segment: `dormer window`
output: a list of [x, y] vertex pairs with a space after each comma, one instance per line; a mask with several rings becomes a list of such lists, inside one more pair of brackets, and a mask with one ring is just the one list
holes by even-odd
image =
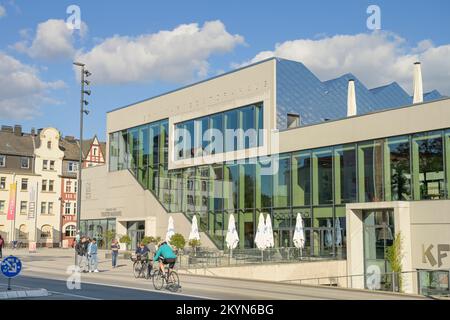
[[21, 157], [20, 160], [21, 165], [21, 169], [29, 169], [29, 158], [27, 157]]
[[51, 141], [48, 141], [47, 144], [47, 148], [50, 149], [52, 148], [52, 144]]

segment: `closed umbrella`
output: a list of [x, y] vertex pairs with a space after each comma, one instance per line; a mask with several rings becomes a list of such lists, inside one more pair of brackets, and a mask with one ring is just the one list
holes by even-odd
[[336, 239], [336, 246], [341, 246], [342, 244], [342, 229], [340, 224], [340, 220], [341, 219], [337, 218], [335, 220]]
[[194, 216], [192, 220], [191, 230], [189, 236], [188, 240], [200, 240], [200, 235], [198, 229], [197, 219], [195, 215]]
[[[188, 240], [200, 240], [200, 233], [199, 235], [197, 220], [196, 215], [194, 215], [192, 221], [191, 229]], [[194, 252], [196, 255], [196, 245], [194, 248]]]
[[301, 213], [297, 213], [296, 222], [293, 239], [293, 242], [295, 247], [300, 249], [300, 256], [305, 244], [305, 237], [303, 224], [303, 220], [300, 214]]
[[263, 262], [263, 250], [266, 248], [267, 244], [266, 231], [266, 227], [263, 213], [260, 213], [258, 225], [257, 232], [255, 236], [255, 243], [257, 247], [257, 248], [261, 250], [261, 256]]
[[330, 248], [328, 247], [332, 247], [332, 241], [331, 224], [331, 220], [329, 219], [327, 219], [327, 228], [325, 234], [325, 247]]
[[270, 215], [268, 214], [267, 213], [265, 225], [266, 225], [266, 246], [267, 248], [271, 248], [274, 247], [274, 240], [272, 224]]
[[230, 249], [230, 260], [231, 258], [233, 249], [236, 248], [239, 242], [239, 237], [236, 229], [234, 215], [230, 213], [228, 224], [228, 228], [225, 240], [228, 249]]
[[260, 213], [257, 231], [255, 237], [255, 243], [258, 249], [263, 250], [265, 249], [267, 244], [266, 241], [266, 227], [263, 213]]
[[170, 243], [171, 236], [172, 237], [175, 233], [174, 226], [174, 222], [172, 216], [170, 216], [168, 222], [168, 227], [166, 235], [166, 239], [165, 240]]

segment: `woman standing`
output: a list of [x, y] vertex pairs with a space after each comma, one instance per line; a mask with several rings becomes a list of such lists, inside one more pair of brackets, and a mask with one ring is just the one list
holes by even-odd
[[112, 256], [112, 267], [115, 268], [116, 268], [117, 264], [118, 250], [119, 252], [120, 246], [117, 240], [115, 239], [114, 238], [111, 244]]

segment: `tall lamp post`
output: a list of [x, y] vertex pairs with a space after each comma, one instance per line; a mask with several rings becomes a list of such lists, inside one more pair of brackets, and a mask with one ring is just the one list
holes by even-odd
[[[81, 87], [80, 110], [80, 148], [79, 155], [77, 187], [77, 202], [76, 225], [76, 231], [78, 232], [80, 229], [81, 202], [82, 188], [82, 174], [83, 152], [83, 118], [84, 114], [89, 115], [89, 110], [85, 109], [85, 105], [88, 105], [88, 101], [85, 100], [84, 96], [85, 94], [90, 95], [92, 91], [88, 90], [85, 90], [85, 85], [88, 86], [91, 82], [85, 79], [92, 74], [87, 70], [85, 68], [85, 64], [78, 62], [74, 62], [73, 64], [81, 68]], [[75, 264], [77, 264], [77, 254], [75, 251]]]

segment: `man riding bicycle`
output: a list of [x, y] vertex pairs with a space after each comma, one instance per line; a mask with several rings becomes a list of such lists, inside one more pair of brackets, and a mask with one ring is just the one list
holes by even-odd
[[159, 262], [159, 267], [162, 272], [163, 275], [165, 275], [164, 270], [164, 265], [169, 265], [169, 275], [173, 268], [174, 268], [177, 257], [177, 256], [171, 246], [165, 241], [163, 241], [158, 247], [158, 249], [154, 256], [153, 262]]

